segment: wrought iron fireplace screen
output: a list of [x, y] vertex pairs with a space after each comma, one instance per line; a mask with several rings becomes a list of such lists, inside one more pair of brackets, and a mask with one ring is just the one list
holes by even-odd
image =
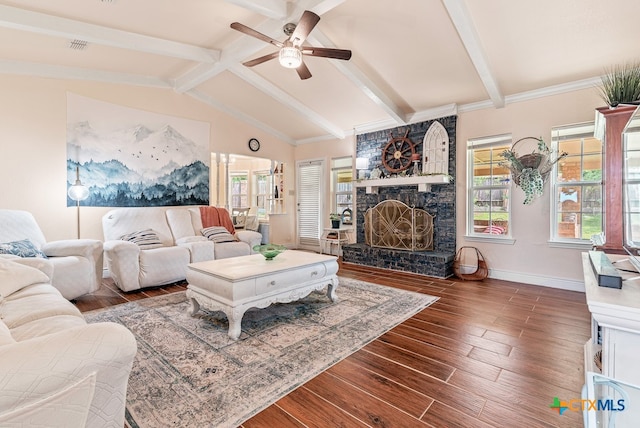
[[416, 251], [428, 251], [433, 250], [433, 221], [434, 217], [424, 210], [410, 207], [402, 202], [394, 200], [381, 201], [374, 207], [367, 210], [364, 216], [364, 227], [365, 243], [373, 247], [388, 248]]

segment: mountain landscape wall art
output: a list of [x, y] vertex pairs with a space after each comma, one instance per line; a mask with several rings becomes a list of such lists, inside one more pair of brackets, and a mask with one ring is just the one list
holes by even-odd
[[[89, 197], [80, 203], [84, 206], [117, 207], [169, 206], [188, 205], [209, 205], [210, 152], [209, 143], [210, 127], [208, 123], [138, 110], [67, 93], [67, 188], [75, 183], [77, 166], [81, 183], [89, 188]], [[67, 206], [75, 206], [77, 202], [67, 198]]]

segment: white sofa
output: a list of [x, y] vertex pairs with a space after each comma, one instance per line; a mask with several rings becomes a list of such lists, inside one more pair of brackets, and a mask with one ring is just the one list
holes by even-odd
[[[189, 263], [251, 254], [253, 246], [261, 242], [261, 233], [250, 231], [238, 231], [235, 236], [241, 241], [235, 242], [213, 243], [201, 235], [202, 224], [199, 207], [142, 207], [140, 208], [120, 208], [108, 211], [102, 218], [105, 260], [110, 274], [117, 286], [124, 291], [130, 291], [148, 287], [165, 285], [186, 279], [186, 270]], [[148, 229], [152, 230], [160, 241], [160, 246], [156, 248], [144, 249], [138, 244], [121, 239], [123, 236]]]
[[[167, 220], [175, 240], [178, 245], [185, 242], [193, 242], [193, 240], [199, 240], [206, 239], [201, 233], [203, 226], [199, 207], [190, 207], [186, 208], [169, 208], [166, 212]], [[213, 246], [214, 252], [213, 256], [205, 260], [217, 259], [221, 259], [238, 256], [253, 254], [253, 246], [261, 244], [262, 236], [259, 232], [243, 229], [234, 231], [238, 242], [231, 242], [215, 243]], [[202, 260], [192, 260], [192, 262], [200, 261]]]
[[[43, 259], [37, 268], [25, 264], [25, 259], [0, 259], [0, 427], [107, 427], [122, 428], [124, 424], [127, 383], [137, 348], [134, 336], [123, 326], [113, 323], [87, 324], [79, 310], [49, 283], [53, 270]], [[32, 265], [34, 261], [26, 261]]]
[[[47, 242], [33, 215], [27, 211], [0, 209], [0, 243], [6, 244], [21, 241], [27, 239], [40, 251], [46, 255], [47, 261], [53, 268], [53, 276], [52, 283], [62, 294], [67, 299], [74, 299], [82, 295], [96, 291], [101, 285], [103, 269], [103, 247], [101, 241], [90, 239], [72, 239]], [[41, 263], [40, 259], [32, 261], [37, 264]]]

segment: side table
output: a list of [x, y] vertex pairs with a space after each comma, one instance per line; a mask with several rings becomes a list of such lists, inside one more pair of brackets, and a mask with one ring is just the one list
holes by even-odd
[[354, 230], [350, 227], [345, 227], [341, 226], [340, 228], [325, 228], [322, 236], [320, 242], [320, 254], [323, 254], [327, 245], [329, 247], [327, 253], [329, 254], [333, 254], [332, 247], [333, 245], [337, 246], [337, 256], [342, 256], [342, 245], [350, 242], [351, 236]]

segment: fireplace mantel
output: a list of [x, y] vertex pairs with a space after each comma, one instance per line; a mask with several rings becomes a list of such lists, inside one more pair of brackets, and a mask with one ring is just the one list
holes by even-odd
[[414, 176], [378, 179], [371, 179], [354, 182], [356, 187], [365, 187], [366, 194], [378, 193], [378, 187], [392, 186], [397, 187], [401, 186], [418, 185], [418, 192], [424, 192], [429, 191], [430, 184], [446, 184], [450, 183], [450, 177], [447, 175], [442, 175], [438, 174], [434, 175]]

